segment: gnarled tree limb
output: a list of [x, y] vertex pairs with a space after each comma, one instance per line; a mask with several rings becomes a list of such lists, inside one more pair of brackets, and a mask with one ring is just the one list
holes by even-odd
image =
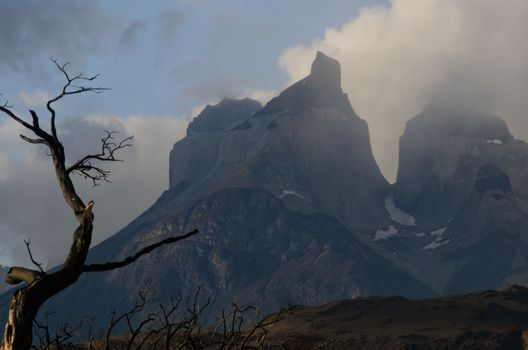
[[101, 264], [94, 264], [84, 265], [83, 272], [98, 272], [107, 271], [124, 267], [132, 263], [142, 256], [151, 252], [160, 246], [168, 244], [177, 242], [188, 238], [200, 232], [196, 229], [182, 236], [171, 237], [158, 242], [148, 246], [144, 248], [135, 254], [128, 257], [121, 261], [113, 262], [109, 262]]
[[43, 277], [44, 273], [30, 269], [22, 267], [15, 267], [10, 268], [5, 278], [5, 282], [8, 284], [13, 285], [19, 284], [26, 281], [29, 285], [33, 282], [38, 278]]

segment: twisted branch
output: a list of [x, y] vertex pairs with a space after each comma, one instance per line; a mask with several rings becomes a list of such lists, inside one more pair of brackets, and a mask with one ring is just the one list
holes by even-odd
[[148, 246], [144, 248], [135, 254], [124, 259], [125, 260], [114, 262], [109, 262], [101, 264], [91, 264], [83, 266], [83, 272], [98, 272], [107, 271], [124, 267], [134, 262], [142, 256], [151, 252], [161, 246], [164, 245], [177, 242], [186, 239], [200, 232], [196, 229], [188, 233], [180, 236], [171, 237], [158, 242]]

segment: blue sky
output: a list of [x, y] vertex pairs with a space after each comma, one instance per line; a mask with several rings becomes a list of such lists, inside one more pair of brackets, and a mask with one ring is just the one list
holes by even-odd
[[[288, 80], [288, 75], [277, 66], [278, 57], [286, 48], [300, 44], [310, 44], [315, 38], [323, 36], [326, 27], [338, 27], [355, 16], [362, 6], [383, 3], [382, 1], [360, 1], [342, 0], [320, 1], [250, 1], [236, 0], [220, 1], [183, 0], [179, 1], [128, 1], [84, 2], [80, 11], [89, 12], [84, 8], [89, 6], [94, 20], [78, 13], [66, 14], [81, 17], [78, 21], [83, 27], [69, 35], [63, 33], [60, 42], [49, 39], [59, 31], [67, 32], [76, 21], [68, 21], [64, 26], [45, 31], [34, 28], [30, 38], [19, 38], [27, 43], [17, 43], [26, 47], [29, 68], [20, 68], [15, 71], [0, 59], [0, 68], [3, 78], [0, 82], [0, 92], [17, 95], [22, 92], [51, 91], [58, 83], [52, 66], [47, 59], [50, 55], [62, 61], [72, 61], [71, 68], [101, 74], [100, 84], [111, 87], [113, 91], [100, 95], [77, 99], [69, 112], [73, 114], [91, 112], [124, 115], [184, 115], [195, 107], [217, 101], [225, 96], [242, 97], [245, 93], [257, 90], [280, 91]], [[35, 11], [42, 2], [24, 0], [28, 11]], [[58, 6], [58, 12], [45, 14], [50, 21], [60, 20], [61, 12]], [[35, 53], [30, 51], [34, 41], [40, 41]], [[80, 52], [74, 52], [76, 46], [81, 48]], [[10, 30], [24, 30], [16, 26]]]

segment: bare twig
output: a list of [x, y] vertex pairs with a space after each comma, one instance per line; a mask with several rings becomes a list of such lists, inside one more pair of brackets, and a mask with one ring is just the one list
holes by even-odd
[[99, 153], [87, 155], [77, 161], [65, 170], [67, 174], [71, 173], [80, 175], [87, 179], [91, 179], [95, 187], [100, 181], [111, 182], [109, 179], [110, 171], [101, 168], [101, 167], [94, 165], [93, 161], [106, 162], [119, 162], [123, 161], [115, 156], [117, 156], [117, 152], [126, 148], [133, 146], [132, 141], [134, 136], [127, 137], [117, 143], [113, 141], [116, 132], [112, 131], [106, 131], [105, 129], [106, 136], [101, 139], [101, 149]]
[[85, 76], [82, 72], [72, 77], [67, 70], [67, 66], [71, 63], [67, 62], [61, 65], [56, 59], [50, 57], [50, 59], [64, 76], [66, 80], [66, 82], [61, 91], [58, 95], [51, 99], [46, 104], [46, 106], [51, 115], [51, 132], [54, 139], [58, 141], [58, 138], [56, 128], [56, 113], [53, 104], [66, 96], [88, 92], [99, 93], [110, 89], [109, 88], [73, 85], [72, 83], [79, 81], [85, 81], [90, 82], [95, 80], [98, 78], [99, 74], [91, 76]]
[[37, 262], [34, 258], [30, 247], [31, 242], [30, 239], [25, 240], [24, 238], [24, 242], [26, 246], [31, 262], [36, 266], [37, 266], [41, 273], [45, 274], [45, 272], [42, 267], [42, 263]]

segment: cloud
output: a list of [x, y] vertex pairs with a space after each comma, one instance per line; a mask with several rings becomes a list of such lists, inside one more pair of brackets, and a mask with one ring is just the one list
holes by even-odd
[[343, 88], [349, 95], [352, 104], [359, 115], [369, 123], [374, 152], [382, 170], [392, 181], [395, 177], [398, 155], [398, 138], [402, 134], [406, 121], [415, 115], [429, 102], [439, 101], [445, 104], [456, 104], [473, 110], [494, 113], [506, 119], [512, 131], [517, 137], [528, 139], [528, 124], [525, 119], [528, 106], [528, 54], [526, 19], [528, 15], [528, 2], [521, 0], [510, 0], [499, 3], [493, 0], [393, 0], [389, 6], [363, 8], [357, 16], [339, 28], [328, 28], [323, 37], [306, 46], [290, 47], [281, 56], [278, 64], [288, 72], [292, 82], [306, 75], [317, 50], [321, 50], [341, 61]]
[[[205, 105], [206, 104], [215, 104], [224, 98], [232, 98], [236, 99], [247, 98], [252, 98], [264, 104], [277, 95], [277, 91], [273, 89], [254, 88], [258, 86], [258, 82], [250, 81], [248, 79], [241, 77], [239, 73], [219, 70], [214, 71], [204, 62], [194, 61], [189, 63], [180, 65], [172, 71], [172, 77], [177, 81], [185, 82], [190, 81], [189, 85], [184, 85], [182, 89], [182, 94], [188, 99], [194, 101], [195, 104]], [[197, 82], [190, 79], [191, 75], [198, 76]]]
[[268, 102], [274, 97], [278, 95], [276, 91], [275, 90], [257, 89], [246, 89], [243, 93], [238, 96], [238, 98], [242, 98], [247, 97], [255, 100], [260, 102], [260, 103], [264, 105]]
[[139, 37], [141, 33], [147, 31], [147, 22], [142, 20], [135, 20], [130, 22], [128, 26], [124, 29], [120, 37], [119, 42], [119, 46], [122, 48], [126, 48], [130, 47], [134, 45], [139, 41]]
[[17, 98], [17, 100], [27, 107], [32, 108], [39, 107], [45, 105], [52, 97], [47, 93], [43, 91], [35, 91], [30, 93], [25, 91], [22, 91]]
[[55, 56], [78, 63], [83, 61], [85, 56], [99, 49], [108, 35], [108, 30], [112, 27], [112, 23], [104, 13], [101, 1], [59, 0], [44, 3], [37, 0], [20, 0], [16, 1], [0, 1], [0, 11], [2, 18], [0, 25], [0, 70], [7, 69], [18, 71], [33, 72], [35, 64], [42, 62], [43, 57]]
[[[96, 217], [94, 232], [94, 244], [113, 234], [150, 206], [168, 185], [168, 154], [173, 144], [185, 134], [188, 121], [170, 116], [133, 116], [129, 117], [90, 115], [62, 121], [60, 128], [60, 137], [66, 148], [68, 159], [72, 161], [85, 154], [98, 151], [99, 141], [104, 134], [104, 130], [114, 130], [118, 132], [117, 137], [135, 136], [134, 147], [124, 151], [120, 156], [126, 162], [109, 164], [111, 183], [95, 187], [89, 182], [79, 177], [73, 177], [78, 191], [85, 201], [93, 199], [96, 203], [94, 209]], [[30, 265], [22, 238], [31, 238], [33, 252], [38, 259], [49, 265], [60, 263], [66, 255], [76, 223], [58, 188], [50, 161], [44, 146], [29, 145], [19, 139], [18, 134], [23, 130], [15, 123], [4, 119], [0, 124], [0, 198], [9, 198], [9, 201], [0, 201], [1, 224], [0, 229], [0, 264], [15, 264]]]

